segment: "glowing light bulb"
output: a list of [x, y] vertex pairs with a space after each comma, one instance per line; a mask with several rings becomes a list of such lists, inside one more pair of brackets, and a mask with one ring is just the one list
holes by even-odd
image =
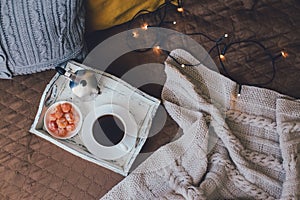
[[219, 55], [219, 56], [221, 60], [221, 61], [225, 61], [225, 56], [222, 54]]
[[239, 97], [242, 95], [239, 93], [236, 95]]
[[178, 23], [175, 21], [173, 21], [173, 24], [176, 25]]
[[144, 23], [142, 27], [140, 27], [144, 30], [147, 30], [148, 28], [148, 24], [146, 22], [145, 25]]
[[178, 7], [177, 10], [177, 11], [181, 13], [185, 10], [181, 7]]
[[186, 66], [183, 64], [181, 64], [181, 67], [184, 68]]
[[137, 38], [139, 34], [137, 33], [139, 32], [133, 31], [132, 34], [133, 37], [136, 38]]
[[157, 45], [153, 47], [153, 52], [156, 54], [160, 54], [161, 52], [161, 47], [158, 45]]
[[283, 58], [287, 58], [288, 57], [288, 53], [283, 51], [281, 51], [281, 54]]
[[226, 34], [225, 32], [224, 37], [227, 38], [228, 36], [227, 32]]

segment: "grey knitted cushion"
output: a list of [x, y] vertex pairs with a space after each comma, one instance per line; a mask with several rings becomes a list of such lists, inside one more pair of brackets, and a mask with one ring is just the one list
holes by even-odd
[[84, 28], [84, 8], [82, 0], [73, 0], [69, 1], [63, 0], [23, 0], [19, 1], [15, 0], [0, 0], [0, 78], [10, 78], [15, 75], [28, 74], [54, 68], [56, 66], [70, 59], [78, 58], [79, 59], [83, 57], [84, 49], [83, 40]]

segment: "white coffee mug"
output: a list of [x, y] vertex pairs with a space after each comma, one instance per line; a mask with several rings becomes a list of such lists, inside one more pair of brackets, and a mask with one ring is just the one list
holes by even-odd
[[[120, 106], [112, 104], [107, 104], [99, 107], [87, 114], [83, 124], [82, 129], [81, 137], [84, 144], [91, 153], [97, 157], [102, 159], [113, 160], [117, 159], [127, 154], [135, 145], [137, 138], [137, 125], [133, 117], [128, 110]], [[100, 121], [108, 117], [110, 117], [109, 121], [115, 120], [114, 128], [110, 125], [106, 127], [107, 120]], [[118, 135], [117, 138], [113, 138], [114, 131], [116, 131], [117, 125], [123, 133]]]

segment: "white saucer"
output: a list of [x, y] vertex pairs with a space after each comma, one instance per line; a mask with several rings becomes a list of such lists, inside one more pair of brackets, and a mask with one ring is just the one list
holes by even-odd
[[[135, 146], [137, 134], [137, 126], [136, 122], [133, 117], [128, 110], [120, 106], [112, 104], [107, 104], [96, 108], [92, 111], [88, 113], [84, 120], [82, 128], [82, 133], [81, 137], [84, 144], [89, 151], [98, 158], [103, 159], [110, 160], [114, 160], [119, 158], [125, 155]], [[105, 115], [114, 115], [120, 119], [124, 125], [125, 129], [125, 134], [121, 142], [113, 146], [104, 146], [98, 143], [94, 137], [92, 129], [95, 121], [100, 117]]]

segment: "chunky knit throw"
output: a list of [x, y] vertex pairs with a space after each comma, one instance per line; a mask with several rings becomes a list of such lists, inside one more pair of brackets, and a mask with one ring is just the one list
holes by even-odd
[[83, 52], [84, 18], [85, 14], [82, 0], [74, 0], [70, 1], [60, 0], [41, 0], [37, 1], [33, 0], [20, 1], [12, 0], [0, 0], [0, 78], [10, 78], [14, 75], [27, 74], [44, 70], [51, 69], [60, 64], [70, 59], [81, 57]]
[[[104, 196], [103, 199], [265, 199], [300, 199], [300, 101], [291, 98], [270, 90], [255, 87], [243, 86], [238, 97], [238, 87], [236, 83], [213, 71], [201, 64], [196, 67], [182, 67], [169, 57], [165, 63], [165, 70], [167, 78], [162, 94], [162, 98], [167, 111], [182, 129], [182, 137], [160, 148], [127, 177]], [[182, 50], [171, 51], [171, 56], [181, 62], [195, 64], [199, 62], [188, 53]]]

